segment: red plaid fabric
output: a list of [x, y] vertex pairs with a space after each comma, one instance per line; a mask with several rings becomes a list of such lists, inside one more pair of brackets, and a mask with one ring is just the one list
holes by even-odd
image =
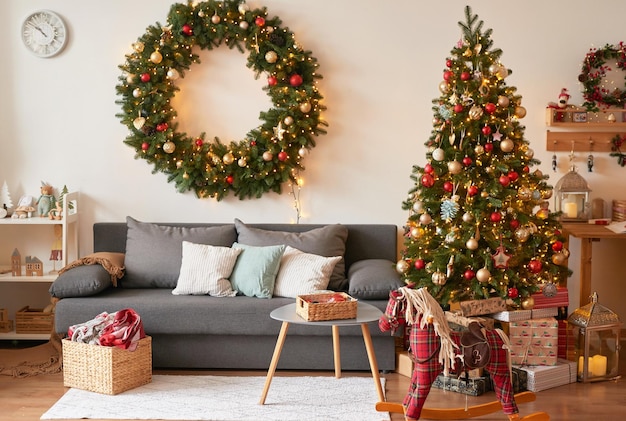
[[[421, 412], [434, 380], [442, 371], [442, 366], [438, 361], [438, 354], [440, 339], [435, 333], [432, 325], [428, 325], [425, 329], [420, 329], [418, 323], [411, 327], [410, 342], [410, 350], [415, 362], [415, 366], [408, 392], [403, 402], [406, 415], [414, 419], [419, 419]], [[503, 341], [496, 331], [486, 331], [486, 337], [491, 349], [490, 361], [484, 368], [491, 374], [494, 381], [496, 396], [501, 403], [504, 414], [513, 414], [518, 412], [507, 362], [507, 350], [503, 348]], [[460, 333], [452, 332], [451, 337], [456, 344], [460, 344]]]

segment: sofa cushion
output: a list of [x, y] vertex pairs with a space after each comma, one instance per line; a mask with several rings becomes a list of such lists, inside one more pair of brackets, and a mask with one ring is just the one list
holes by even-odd
[[185, 227], [141, 222], [127, 216], [127, 231], [125, 265], [127, 270], [121, 283], [124, 288], [175, 288], [180, 270], [182, 258], [182, 241], [184, 240], [198, 244], [229, 247], [236, 241], [236, 233], [232, 225], [205, 227]]
[[273, 295], [276, 277], [278, 272], [285, 245], [259, 247], [236, 243], [231, 247], [243, 250], [238, 258], [230, 278], [232, 288], [242, 294], [250, 297], [269, 298]]
[[182, 262], [176, 287], [171, 293], [175, 295], [209, 295], [219, 297], [230, 297], [235, 296], [236, 292], [232, 290], [231, 285], [228, 279], [242, 250], [233, 248], [199, 244], [183, 241], [182, 246]]
[[293, 232], [266, 230], [250, 227], [238, 219], [234, 219], [235, 227], [237, 231], [239, 243], [257, 246], [279, 245], [283, 244], [297, 249], [303, 252], [328, 257], [340, 257], [333, 270], [329, 281], [328, 288], [334, 290], [341, 290], [346, 281], [344, 256], [346, 248], [346, 242], [348, 235], [348, 228], [340, 224], [334, 224], [321, 227], [302, 232]]
[[353, 298], [370, 300], [389, 299], [389, 292], [405, 285], [397, 271], [396, 271], [394, 262], [383, 259], [367, 259], [353, 263], [350, 268], [348, 273], [349, 287], [349, 293]]
[[100, 265], [86, 265], [84, 266], [78, 266], [66, 271], [57, 277], [50, 287], [49, 292], [52, 297], [60, 298], [89, 296], [97, 294], [112, 286], [111, 275]]
[[294, 248], [287, 246], [283, 254], [275, 284], [274, 295], [278, 297], [288, 297], [295, 298], [299, 295], [313, 293], [317, 291], [327, 289], [332, 271], [336, 264], [341, 260], [341, 256], [329, 257], [319, 256], [314, 254], [306, 253]]

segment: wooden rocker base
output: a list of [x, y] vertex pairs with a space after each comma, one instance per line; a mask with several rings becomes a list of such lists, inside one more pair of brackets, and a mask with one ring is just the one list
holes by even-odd
[[[494, 401], [483, 404], [471, 406], [467, 408], [423, 408], [421, 412], [421, 419], [446, 420], [459, 420], [477, 417], [501, 411], [502, 407], [500, 401]], [[380, 412], [387, 412], [404, 414], [404, 408], [401, 403], [393, 402], [378, 402], [375, 409]], [[549, 415], [544, 412], [538, 412], [519, 418], [520, 421], [550, 421]], [[515, 394], [515, 399], [518, 404], [531, 402], [536, 400], [535, 393], [527, 391]]]

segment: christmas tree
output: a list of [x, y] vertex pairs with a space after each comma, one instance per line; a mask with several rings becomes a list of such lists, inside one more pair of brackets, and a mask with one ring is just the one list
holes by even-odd
[[542, 290], [547, 295], [556, 294], [556, 285], [571, 273], [565, 265], [568, 256], [557, 215], [548, 209], [548, 200], [552, 195], [552, 188], [540, 170], [531, 168], [539, 163], [524, 136], [524, 128], [518, 121], [527, 114], [514, 87], [507, 86], [505, 80], [512, 72], [499, 62], [503, 51], [492, 48], [491, 29], [483, 30], [483, 22], [466, 6], [466, 22], [459, 22], [463, 35], [446, 60], [442, 83], [438, 86], [442, 96], [433, 100], [434, 124], [427, 146], [425, 166], [413, 166], [411, 178], [416, 182], [402, 208], [409, 211], [402, 258], [396, 266], [406, 283], [417, 288], [426, 287], [443, 307], [451, 302], [502, 296], [512, 307], [533, 308], [532, 293]]
[[0, 207], [1, 207], [8, 211], [12, 209], [14, 205], [11, 198], [7, 183], [4, 181], [2, 186], [0, 189]]

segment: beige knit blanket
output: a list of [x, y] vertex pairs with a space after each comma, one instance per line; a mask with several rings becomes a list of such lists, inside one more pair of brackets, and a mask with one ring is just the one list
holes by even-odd
[[125, 253], [107, 252], [96, 252], [83, 257], [70, 263], [61, 269], [59, 271], [59, 275], [70, 269], [78, 266], [100, 264], [111, 276], [111, 281], [114, 287], [117, 287], [117, 282], [124, 274], [125, 267], [124, 266]]

